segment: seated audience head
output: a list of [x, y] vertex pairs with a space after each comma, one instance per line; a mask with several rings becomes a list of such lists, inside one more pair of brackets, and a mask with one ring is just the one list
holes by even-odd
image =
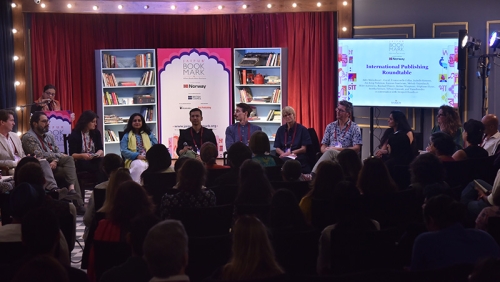
[[50, 210], [43, 208], [31, 210], [25, 217], [21, 227], [22, 239], [23, 244], [26, 246], [30, 254], [37, 255], [50, 255], [56, 257], [56, 248], [59, 244], [60, 234], [60, 228], [58, 219], [55, 213]]
[[60, 264], [58, 260], [53, 257], [46, 255], [40, 255], [42, 256], [37, 256], [29, 260], [24, 264], [20, 267], [13, 279], [12, 282], [24, 282], [28, 281], [45, 282], [70, 282], [70, 280], [66, 269]]
[[361, 194], [377, 194], [395, 192], [397, 191], [397, 187], [391, 176], [387, 167], [384, 163], [382, 159], [372, 157], [365, 160], [363, 167], [360, 172], [358, 179], [357, 186]]
[[23, 176], [24, 180], [23, 178], [24, 181], [20, 181], [19, 176], [18, 178], [19, 172], [23, 166], [29, 163], [35, 163], [39, 165], [40, 165], [40, 163], [38, 159], [34, 157], [28, 156], [23, 158], [18, 162], [18, 163], [14, 172], [14, 181], [15, 183], [19, 183], [26, 182], [27, 178]]
[[134, 113], [129, 117], [127, 125], [125, 126], [124, 133], [127, 133], [132, 132], [138, 134], [142, 132], [143, 132], [149, 135], [151, 132], [151, 130], [147, 124], [143, 116], [139, 113]]
[[464, 123], [464, 135], [463, 133], [464, 138], [463, 139], [470, 145], [479, 146], [482, 142], [483, 137], [484, 133], [484, 127], [483, 123], [477, 120], [472, 119], [468, 119], [470, 120]]
[[287, 189], [278, 189], [274, 194], [272, 198], [270, 212], [270, 218], [269, 227], [274, 228], [289, 228], [295, 230], [300, 229], [304, 229], [307, 225], [305, 217], [297, 203], [297, 200], [293, 192]]
[[499, 122], [497, 116], [493, 114], [488, 114], [484, 116], [481, 121], [485, 127], [485, 129], [484, 131], [487, 136], [491, 136], [498, 132]]
[[261, 164], [251, 160], [245, 160], [241, 166], [239, 176], [240, 180], [239, 187], [239, 191], [235, 202], [241, 204], [269, 204], [271, 201], [273, 189], [265, 173], [264, 169]]
[[437, 156], [447, 156], [451, 157], [456, 150], [456, 144], [455, 144], [452, 136], [444, 132], [439, 131], [432, 134], [429, 140], [430, 140], [429, 144], [426, 150], [431, 153]]
[[445, 195], [439, 195], [429, 199], [426, 203], [423, 210], [424, 219], [428, 230], [433, 231], [444, 229], [457, 223], [463, 223], [466, 216], [467, 209], [464, 204], [458, 202], [449, 196]]
[[179, 172], [181, 168], [185, 161], [186, 161], [191, 158], [187, 158], [181, 157], [182, 158], [178, 158], [174, 165], [174, 170], [177, 174]]
[[472, 273], [469, 275], [468, 280], [470, 282], [493, 282], [500, 281], [500, 258], [495, 258], [491, 257], [483, 260], [477, 263]]
[[144, 172], [161, 172], [167, 170], [171, 165], [172, 161], [171, 156], [167, 147], [163, 144], [156, 144], [151, 146], [151, 147], [146, 153], [146, 159], [148, 162], [148, 168]]
[[130, 223], [130, 229], [127, 235], [127, 242], [131, 245], [132, 249], [133, 255], [138, 256], [143, 256], [143, 244], [146, 236], [149, 230], [154, 226], [160, 222], [159, 218], [153, 214], [143, 214], [133, 218]]
[[118, 155], [113, 153], [109, 153], [104, 156], [104, 157], [101, 162], [101, 165], [102, 169], [106, 174], [109, 177], [113, 171], [117, 170], [118, 168], [122, 168], [124, 167], [124, 163], [122, 158]]
[[119, 186], [123, 183], [127, 181], [132, 180], [130, 172], [127, 168], [119, 168], [111, 173], [110, 178], [106, 190], [105, 200], [102, 207], [98, 212], [109, 213], [113, 208], [114, 203], [117, 191]]
[[418, 184], [424, 186], [444, 181], [445, 177], [445, 171], [444, 167], [442, 163], [435, 155], [427, 153], [428, 154], [422, 154], [416, 157], [414, 161], [410, 164], [411, 182], [413, 184]]
[[19, 183], [23, 183], [24, 182], [29, 183], [33, 185], [38, 185], [43, 187], [46, 181], [45, 178], [43, 171], [39, 163], [29, 162], [24, 165], [18, 170], [17, 179]]
[[336, 186], [333, 193], [332, 205], [337, 219], [340, 217], [347, 217], [362, 210], [361, 201], [361, 196], [359, 191], [354, 183], [350, 181], [340, 181]]
[[323, 199], [327, 200], [332, 198], [333, 190], [340, 181], [344, 180], [344, 176], [342, 168], [337, 162], [331, 161], [323, 161], [318, 165], [315, 176], [311, 184], [312, 188], [307, 195], [317, 199]]
[[343, 169], [345, 179], [356, 183], [360, 170], [361, 172], [362, 164], [360, 158], [357, 152], [351, 149], [343, 149], [337, 156], [337, 161]]
[[249, 147], [244, 144], [241, 142], [236, 142], [228, 149], [227, 154], [228, 161], [231, 168], [240, 170], [239, 169], [240, 167], [245, 160], [252, 159], [252, 152]]
[[200, 157], [203, 163], [207, 165], [215, 165], [218, 155], [218, 151], [216, 145], [211, 142], [204, 142], [201, 147], [200, 152]]
[[95, 130], [96, 129], [96, 125], [97, 119], [98, 117], [96, 113], [91, 110], [87, 110], [82, 113], [77, 122], [74, 129], [78, 132], [79, 131], [83, 132], [87, 132], [91, 130]]
[[249, 146], [251, 150], [254, 155], [264, 155], [269, 152], [270, 152], [270, 143], [267, 134], [261, 131], [256, 131], [251, 135], [249, 143]]
[[441, 131], [443, 131], [451, 135], [453, 135], [457, 132], [459, 127], [461, 127], [461, 123], [459, 114], [457, 109], [447, 105], [443, 105], [439, 108], [437, 116], [437, 121], [441, 129]]
[[233, 234], [232, 255], [229, 261], [222, 269], [222, 279], [232, 281], [247, 280], [265, 278], [276, 276], [283, 273], [282, 269], [276, 261], [273, 249], [269, 239], [266, 228], [262, 222], [255, 217], [246, 215], [239, 218], [236, 222], [233, 228]]
[[181, 190], [193, 193], [200, 191], [205, 183], [207, 171], [203, 164], [199, 161], [194, 159], [187, 159], [182, 166], [180, 170], [177, 174], [178, 188]]
[[32, 185], [28, 183], [21, 183], [10, 192], [10, 197], [9, 202], [11, 214], [14, 222], [20, 223], [28, 212], [39, 207], [43, 204], [45, 197], [45, 193], [44, 189], [40, 186], [36, 185]]
[[168, 219], [157, 224], [150, 229], [145, 238], [143, 248], [144, 257], [148, 265], [151, 275], [158, 278], [167, 278], [175, 275], [184, 274], [188, 261], [188, 238], [184, 227], [180, 221]]
[[290, 159], [290, 160], [285, 161], [285, 162], [282, 167], [281, 171], [283, 180], [286, 181], [291, 182], [298, 181], [301, 176], [301, 165], [299, 161]]
[[154, 206], [150, 198], [142, 186], [132, 180], [121, 183], [116, 193], [113, 205], [107, 217], [112, 222], [123, 230], [129, 231], [131, 218], [141, 215], [148, 215], [154, 213]]

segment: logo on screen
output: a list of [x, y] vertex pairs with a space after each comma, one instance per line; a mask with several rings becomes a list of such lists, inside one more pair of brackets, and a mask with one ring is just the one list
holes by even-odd
[[354, 85], [348, 85], [348, 90], [356, 90], [356, 85], [352, 84]]
[[201, 100], [201, 96], [188, 96], [188, 100]]
[[357, 80], [357, 74], [355, 73], [349, 73], [348, 76], [348, 81], [351, 82], [356, 82]]
[[439, 74], [439, 82], [447, 82], [447, 74]]
[[339, 97], [343, 97], [347, 96], [347, 86], [342, 86], [339, 92]]
[[402, 40], [392, 40], [390, 41], [389, 42], [389, 53], [403, 53], [404, 51], [404, 41]]
[[352, 64], [353, 62], [353, 56], [349, 56], [349, 64]]

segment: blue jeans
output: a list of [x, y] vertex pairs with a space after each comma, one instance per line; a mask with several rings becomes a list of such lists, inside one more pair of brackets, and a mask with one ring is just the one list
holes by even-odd
[[[478, 196], [478, 192], [474, 189], [475, 185], [474, 180], [466, 186], [462, 192], [461, 197], [461, 203], [465, 204], [470, 214], [476, 217], [479, 215], [483, 208], [490, 206], [489, 202], [482, 200], [477, 200]], [[478, 179], [479, 180], [475, 180], [485, 188], [490, 191], [492, 190], [492, 186], [486, 182], [482, 180]]]

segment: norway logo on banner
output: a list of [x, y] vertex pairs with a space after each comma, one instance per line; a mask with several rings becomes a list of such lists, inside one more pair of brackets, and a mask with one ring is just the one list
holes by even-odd
[[225, 129], [232, 121], [232, 97], [231, 62], [232, 50], [228, 48], [196, 48], [192, 49], [157, 49], [158, 61], [159, 103], [159, 114], [161, 122], [159, 132], [162, 141], [168, 148], [173, 158], [177, 158], [176, 150], [178, 146], [179, 129], [185, 129], [191, 127], [189, 109], [198, 108], [202, 110], [202, 126], [212, 129], [217, 139], [217, 148], [221, 159], [225, 150]]

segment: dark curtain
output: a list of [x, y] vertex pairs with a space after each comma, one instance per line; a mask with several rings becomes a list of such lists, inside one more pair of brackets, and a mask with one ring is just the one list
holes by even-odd
[[334, 119], [335, 97], [337, 93], [335, 80], [336, 12], [313, 13], [249, 14], [206, 16], [124, 15], [35, 14], [31, 14], [32, 24], [32, 60], [34, 99], [40, 97], [44, 84], [53, 83], [57, 88], [56, 99], [61, 101], [63, 109], [71, 109], [77, 116], [86, 109], [95, 109], [95, 73], [94, 50], [99, 49], [172, 48], [190, 48], [287, 47], [289, 56], [288, 61], [288, 105], [294, 107], [297, 113], [297, 121], [308, 127], [314, 127], [318, 133], [322, 133], [327, 124]]
[[13, 59], [14, 53], [14, 40], [12, 31], [13, 27], [12, 16], [12, 9], [10, 1], [3, 1], [0, 5], [0, 67], [0, 91], [0, 109], [10, 108], [16, 106], [16, 95], [14, 83], [15, 81], [15, 68]]

